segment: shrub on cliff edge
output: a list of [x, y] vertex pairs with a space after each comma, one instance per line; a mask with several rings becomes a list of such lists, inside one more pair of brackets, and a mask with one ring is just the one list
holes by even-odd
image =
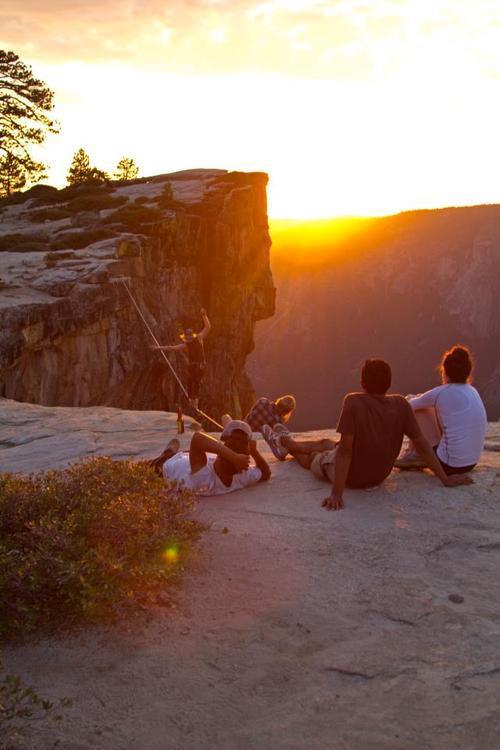
[[119, 223], [123, 224], [129, 231], [134, 232], [138, 231], [142, 232], [147, 230], [151, 225], [160, 221], [163, 217], [161, 210], [155, 207], [146, 206], [134, 203], [134, 204], [124, 206], [110, 213], [103, 221], [104, 224]]
[[202, 531], [203, 526], [187, 517], [193, 505], [193, 495], [185, 490], [168, 486], [145, 465], [100, 457], [76, 463], [68, 469], [27, 476], [0, 473], [0, 636], [23, 635], [38, 629], [65, 627], [97, 620], [116, 613], [127, 604], [153, 602], [160, 591], [182, 571], [185, 558]]

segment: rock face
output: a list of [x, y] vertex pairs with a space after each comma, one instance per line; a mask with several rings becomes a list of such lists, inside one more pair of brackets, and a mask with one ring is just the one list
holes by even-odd
[[298, 396], [299, 408], [292, 424], [299, 429], [335, 426], [344, 393], [359, 389], [359, 367], [367, 357], [384, 357], [393, 367], [393, 390], [404, 393], [417, 393], [440, 383], [436, 367], [443, 351], [458, 342], [470, 346], [476, 358], [475, 384], [483, 396], [491, 421], [500, 418], [500, 205], [411, 212], [384, 218], [321, 225], [309, 226], [301, 241], [295, 230], [275, 231], [271, 224], [273, 240], [273, 273], [277, 289], [276, 318], [257, 327], [257, 346], [248, 368], [257, 391], [273, 396], [291, 392]]
[[[274, 314], [274, 291], [269, 263], [269, 240], [266, 199], [267, 176], [260, 173], [247, 174], [210, 170], [194, 170], [105, 187], [32, 190], [22, 203], [0, 204], [0, 396], [47, 405], [86, 406], [100, 404], [127, 408], [176, 410], [180, 390], [160, 355], [149, 350], [151, 342], [123, 282], [127, 286], [161, 344], [178, 343], [179, 328], [188, 324], [201, 329], [200, 307], [206, 307], [213, 327], [206, 341], [207, 369], [199, 403], [207, 413], [219, 416], [224, 410], [240, 415], [255, 395], [244, 369], [246, 357], [253, 348], [254, 322]], [[185, 383], [186, 365], [182, 354], [168, 355]]]

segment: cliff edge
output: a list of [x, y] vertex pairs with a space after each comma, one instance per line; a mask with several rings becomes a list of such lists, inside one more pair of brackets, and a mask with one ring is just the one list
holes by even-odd
[[[45, 405], [81, 406], [106, 405], [125, 408], [174, 410], [180, 399], [178, 387], [160, 356], [149, 349], [151, 341], [124, 286], [124, 280], [160, 343], [176, 343], [181, 326], [201, 327], [199, 308], [206, 307], [213, 327], [206, 342], [207, 370], [199, 402], [204, 410], [217, 416], [226, 410], [238, 415], [247, 409], [255, 393], [245, 372], [245, 359], [253, 349], [254, 322], [273, 315], [275, 295], [269, 263], [270, 239], [268, 229], [266, 193], [267, 175], [260, 173], [230, 173], [220, 170], [190, 170], [126, 183], [74, 186], [59, 191], [44, 185], [0, 204], [0, 396]], [[186, 364], [181, 354], [168, 356], [185, 383]]]

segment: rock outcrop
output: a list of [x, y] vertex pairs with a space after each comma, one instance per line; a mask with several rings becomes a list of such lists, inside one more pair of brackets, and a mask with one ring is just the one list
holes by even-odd
[[[500, 691], [498, 602], [499, 596], [500, 507], [498, 502], [499, 452], [486, 451], [473, 473], [474, 485], [445, 489], [429, 472], [393, 472], [376, 491], [346, 490], [344, 511], [331, 513], [320, 507], [328, 487], [293, 461], [276, 462], [262, 439], [258, 444], [272, 466], [272, 482], [197, 503], [196, 518], [210, 526], [194, 559], [190, 559], [181, 591], [165, 592], [167, 603], [146, 611], [140, 621], [121, 620], [112, 627], [90, 628], [75, 637], [47, 637], [2, 648], [3, 666], [56, 704], [62, 696], [72, 700], [61, 723], [33, 722], [30, 747], [76, 750], [120, 750], [182, 748], [186, 750], [304, 750], [445, 750], [491, 750], [498, 745], [498, 696]], [[152, 457], [173, 433], [175, 415], [101, 408], [79, 409], [35, 406], [0, 400], [0, 470], [36, 470], [64, 465], [73, 458], [104, 453], [118, 457]], [[489, 439], [499, 446], [499, 424], [490, 426]], [[330, 430], [310, 437], [331, 436]]]
[[[125, 282], [161, 344], [178, 342], [179, 326], [201, 327], [200, 308], [207, 308], [213, 329], [206, 342], [208, 367], [201, 394], [202, 409], [216, 416], [227, 410], [239, 416], [255, 395], [245, 371], [245, 359], [253, 348], [254, 322], [274, 314], [274, 291], [270, 269], [266, 195], [267, 176], [261, 173], [229, 173], [218, 170], [194, 170], [108, 186], [55, 189], [39, 187], [22, 196], [23, 203], [0, 203], [0, 396], [47, 405], [87, 406], [100, 404], [127, 408], [174, 410], [180, 399], [178, 387], [159, 354], [150, 351], [151, 340], [125, 288]], [[185, 382], [186, 365], [182, 355], [168, 355]]]
[[257, 326], [257, 347], [247, 367], [257, 390], [272, 396], [290, 392], [298, 396], [298, 409], [292, 425], [301, 429], [335, 426], [344, 393], [359, 389], [360, 366], [366, 357], [384, 357], [393, 366], [393, 387], [396, 392], [417, 393], [440, 383], [436, 367], [443, 351], [458, 342], [470, 346], [476, 358], [475, 383], [483, 397], [491, 420], [500, 419], [500, 205], [481, 206], [410, 212], [378, 219], [310, 223], [300, 235], [294, 228], [278, 233], [271, 224], [273, 239], [273, 274], [277, 289], [277, 306], [275, 318]]

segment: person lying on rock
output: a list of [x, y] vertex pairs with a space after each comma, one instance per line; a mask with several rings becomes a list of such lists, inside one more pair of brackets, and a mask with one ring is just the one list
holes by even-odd
[[[202, 432], [197, 432], [192, 437], [189, 452], [179, 452], [179, 441], [175, 438], [170, 441], [165, 450], [159, 457], [151, 461], [150, 465], [167, 480], [174, 480], [202, 496], [221, 495], [251, 486], [257, 483], [269, 480], [271, 473], [269, 466], [257, 449], [250, 427], [247, 423], [239, 420], [231, 420], [224, 426], [220, 441]], [[251, 466], [251, 458], [256, 463]]]
[[180, 351], [184, 353], [188, 361], [188, 378], [187, 389], [191, 405], [198, 411], [198, 406], [200, 385], [206, 368], [206, 362], [203, 341], [209, 333], [211, 326], [206, 310], [203, 307], [200, 312], [204, 325], [203, 329], [199, 333], [195, 333], [192, 328], [188, 327], [184, 331], [180, 336], [182, 343], [178, 344], [160, 346], [154, 345], [150, 347], [152, 350], [163, 351]]
[[343, 495], [345, 487], [358, 488], [368, 488], [378, 486], [390, 473], [401, 448], [404, 434], [410, 438], [427, 465], [447, 488], [473, 482], [466, 474], [446, 474], [433, 449], [420, 430], [411, 407], [403, 396], [395, 394], [386, 395], [392, 380], [391, 367], [384, 360], [370, 359], [364, 363], [361, 374], [363, 392], [346, 394], [337, 430], [342, 435], [338, 445], [331, 441], [327, 449], [314, 450], [314, 441], [296, 442], [289, 434], [284, 426], [278, 424], [268, 435], [269, 442], [273, 444], [280, 456], [290, 452], [303, 467], [310, 470], [317, 478], [330, 482], [332, 486], [331, 493], [322, 503], [327, 510], [338, 510], [344, 507]]

